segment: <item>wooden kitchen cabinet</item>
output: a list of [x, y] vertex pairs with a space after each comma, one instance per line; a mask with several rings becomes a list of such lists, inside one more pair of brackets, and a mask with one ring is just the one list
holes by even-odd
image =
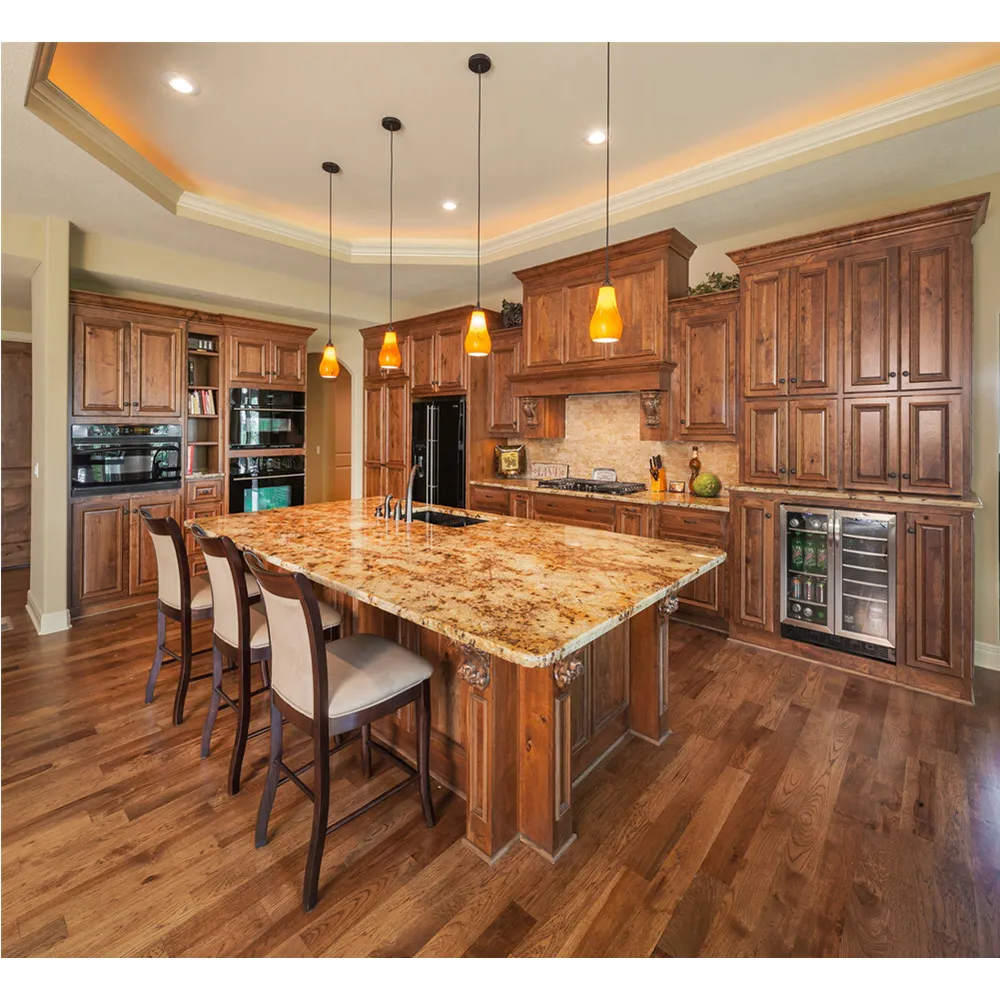
[[270, 344], [271, 358], [271, 378], [270, 385], [274, 388], [304, 391], [306, 383], [306, 342], [299, 341], [271, 340]]
[[230, 330], [230, 380], [232, 384], [241, 387], [269, 386], [278, 389], [305, 391], [306, 344], [304, 339], [291, 339], [277, 338], [255, 331]]
[[71, 524], [73, 557], [71, 579], [71, 606], [75, 609], [98, 602], [111, 601], [127, 597], [129, 584], [128, 563], [128, 545], [129, 501], [120, 497], [115, 496], [92, 500], [74, 502], [71, 506]]
[[405, 496], [408, 483], [410, 443], [409, 437], [410, 419], [410, 389], [408, 380], [396, 376], [364, 386], [364, 403], [365, 419], [363, 463], [365, 496], [384, 496], [390, 492], [396, 497]]
[[834, 489], [840, 486], [840, 474], [839, 399], [809, 399], [792, 399], [788, 403], [788, 485], [805, 487]]
[[733, 620], [737, 624], [769, 632], [774, 632], [775, 536], [775, 504], [773, 500], [741, 495], [732, 497], [731, 516], [732, 531], [729, 558], [729, 577]]
[[518, 399], [514, 396], [510, 376], [518, 374], [521, 369], [522, 332], [520, 328], [502, 330], [492, 337], [492, 349], [487, 361], [487, 391], [488, 419], [487, 434], [498, 437], [516, 436], [518, 432]]
[[155, 551], [148, 531], [142, 523], [141, 511], [146, 510], [155, 518], [173, 517], [179, 524], [181, 520], [181, 496], [179, 492], [173, 493], [160, 492], [130, 497], [128, 513], [129, 520], [128, 535], [129, 596], [156, 595], [158, 591], [157, 565]]
[[510, 511], [511, 516], [526, 518], [530, 517], [530, 494], [522, 492], [515, 492], [511, 494]]
[[479, 485], [471, 485], [469, 492], [469, 509], [507, 515], [510, 511], [510, 503], [511, 495], [510, 491], [502, 487], [490, 487]]
[[701, 296], [691, 296], [670, 302], [670, 356], [676, 363], [672, 409], [674, 436], [680, 440], [707, 441], [737, 441], [736, 393], [737, 373], [737, 339], [739, 292], [735, 290]]
[[876, 244], [847, 253], [844, 260], [844, 393], [884, 392], [898, 388], [899, 313], [898, 304], [899, 274], [899, 247]]
[[[688, 544], [700, 544], [726, 551], [728, 543], [728, 511], [698, 510], [663, 506], [655, 509], [655, 535], [661, 539], [679, 541]], [[713, 569], [678, 591], [679, 610], [699, 621], [718, 627], [726, 617], [726, 585], [727, 563]]]
[[535, 493], [531, 497], [531, 516], [537, 520], [575, 526], [613, 530], [615, 526], [615, 504], [604, 501], [572, 496], [555, 496]]
[[969, 610], [972, 568], [971, 519], [970, 515], [945, 512], [910, 513], [901, 516], [904, 527], [903, 560], [898, 604], [905, 609], [905, 629], [898, 629], [898, 634], [905, 635], [904, 661], [907, 666], [963, 677], [971, 672], [971, 639], [972, 617]]
[[[221, 516], [224, 512], [222, 500], [206, 500], [195, 502], [186, 502], [184, 513], [184, 520], [195, 519], [204, 519]], [[188, 555], [189, 567], [192, 576], [203, 574], [207, 572], [207, 566], [201, 549], [195, 537], [189, 529], [183, 528], [186, 550]]]
[[466, 391], [468, 382], [468, 363], [464, 349], [464, 340], [469, 316], [465, 315], [463, 323], [457, 323], [454, 317], [449, 324], [413, 330], [409, 335], [410, 352], [411, 392], [415, 395], [460, 394]]
[[131, 363], [132, 397], [130, 415], [153, 419], [180, 417], [182, 412], [180, 377], [182, 353], [184, 349], [184, 330], [181, 326], [138, 322], [133, 322], [131, 334]]
[[617, 503], [615, 513], [615, 532], [642, 537], [648, 537], [652, 532], [652, 509], [645, 505], [632, 505], [625, 503]]
[[751, 400], [744, 403], [742, 415], [743, 442], [740, 450], [741, 482], [756, 485], [779, 485], [787, 482], [787, 404], [779, 400]]
[[787, 383], [788, 323], [789, 319], [788, 298], [789, 268], [778, 270], [764, 270], [741, 277], [741, 301], [742, 305], [741, 344], [742, 389], [745, 397], [785, 395]]

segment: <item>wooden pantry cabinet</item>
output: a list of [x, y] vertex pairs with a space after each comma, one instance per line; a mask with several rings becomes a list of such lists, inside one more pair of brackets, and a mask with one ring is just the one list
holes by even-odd
[[383, 497], [390, 493], [396, 498], [405, 497], [408, 483], [410, 447], [410, 386], [406, 378], [396, 376], [364, 385], [364, 495]]
[[740, 453], [742, 483], [758, 485], [782, 485], [821, 488], [837, 488], [840, 483], [839, 399], [808, 398], [793, 400], [752, 400], [745, 403], [743, 411], [743, 438]]
[[752, 495], [732, 495], [730, 513], [732, 529], [727, 563], [731, 598], [731, 619], [735, 624], [764, 632], [773, 632], [775, 627], [776, 547], [776, 505], [774, 500]]

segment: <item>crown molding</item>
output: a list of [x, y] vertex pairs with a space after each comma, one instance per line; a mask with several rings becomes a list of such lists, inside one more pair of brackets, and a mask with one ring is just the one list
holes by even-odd
[[[855, 148], [1000, 104], [1000, 65], [996, 65], [770, 139], [610, 197], [611, 221], [618, 223]], [[47, 79], [56, 43], [38, 44], [24, 105], [32, 112], [174, 214], [322, 256], [328, 252], [327, 233], [261, 212], [184, 190]], [[603, 228], [605, 202], [597, 201], [482, 242], [482, 260], [489, 263]], [[475, 240], [403, 239], [393, 241], [394, 258], [401, 263], [472, 265], [476, 259]], [[353, 240], [334, 239], [334, 256], [349, 262], [378, 263], [388, 260], [388, 241], [364, 236]]]

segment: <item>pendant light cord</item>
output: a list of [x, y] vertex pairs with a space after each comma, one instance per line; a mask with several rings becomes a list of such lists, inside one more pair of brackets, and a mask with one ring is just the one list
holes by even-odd
[[606, 277], [605, 284], [610, 284], [609, 245], [609, 216], [610, 194], [610, 41], [607, 45], [606, 103], [606, 129], [605, 133], [606, 155]]
[[478, 73], [478, 114], [477, 137], [477, 289], [476, 308], [480, 309], [481, 235], [481, 137], [482, 131], [481, 127], [482, 117], [482, 73]]
[[329, 226], [328, 231], [329, 235], [328, 252], [328, 345], [332, 344], [332, 278], [333, 260], [332, 249], [333, 191], [333, 174], [331, 170], [329, 174]]
[[389, 248], [389, 329], [392, 328], [393, 286], [393, 222], [394, 218], [393, 209], [394, 152], [394, 131], [390, 131], [390, 197], [389, 201], [390, 213]]

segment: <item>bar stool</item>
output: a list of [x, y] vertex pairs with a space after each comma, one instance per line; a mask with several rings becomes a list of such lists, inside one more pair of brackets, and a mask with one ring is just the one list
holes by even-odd
[[[418, 780], [424, 817], [429, 828], [435, 824], [429, 774], [431, 663], [398, 644], [377, 635], [359, 634], [324, 644], [319, 605], [308, 579], [301, 573], [290, 574], [267, 571], [253, 553], [247, 553], [247, 562], [259, 581], [271, 631], [271, 736], [270, 763], [256, 822], [255, 845], [259, 848], [267, 844], [267, 828], [278, 786], [292, 780], [313, 803], [313, 822], [303, 888], [303, 910], [312, 911], [317, 901], [320, 869], [326, 836]], [[385, 753], [405, 770], [407, 778], [328, 826], [331, 755], [359, 739], [360, 732], [332, 746], [330, 738], [358, 729], [369, 734], [364, 744]], [[401, 756], [369, 733], [370, 723], [412, 702], [417, 702], [418, 730], [418, 767], [415, 771]], [[293, 771], [282, 758], [282, 717], [313, 738], [313, 761]], [[314, 768], [314, 788], [309, 788], [298, 776], [310, 767]]]
[[[201, 757], [207, 757], [210, 753], [212, 733], [221, 702], [238, 714], [229, 771], [228, 790], [234, 796], [240, 789], [242, 764], [248, 740], [268, 732], [268, 726], [249, 732], [252, 698], [270, 690], [267, 662], [270, 658], [270, 642], [267, 618], [254, 604], [261, 599], [259, 587], [252, 574], [246, 571], [242, 556], [230, 537], [211, 537], [197, 523], [191, 529], [205, 557], [215, 611], [213, 626], [213, 689], [202, 736]], [[338, 635], [342, 620], [340, 613], [329, 604], [319, 603], [324, 637], [332, 640]], [[239, 694], [235, 701], [223, 690], [223, 658], [239, 672]], [[251, 665], [260, 663], [263, 686], [254, 690], [251, 683]]]
[[[209, 649], [192, 651], [192, 621], [211, 618], [213, 613], [211, 588], [206, 580], [199, 578], [191, 579], [186, 551], [180, 527], [172, 517], [154, 519], [146, 509], [139, 509], [142, 519], [149, 533], [156, 557], [158, 587], [157, 616], [157, 644], [145, 691], [145, 704], [152, 704], [155, 686], [165, 654], [171, 658], [167, 661], [181, 663], [173, 711], [173, 723], [178, 726], [183, 720], [184, 705], [189, 682], [213, 676], [207, 673], [191, 678], [192, 656], [208, 653]], [[168, 619], [180, 623], [181, 650], [179, 654], [166, 647], [166, 624]], [[259, 595], [259, 589], [253, 580], [254, 591]]]

